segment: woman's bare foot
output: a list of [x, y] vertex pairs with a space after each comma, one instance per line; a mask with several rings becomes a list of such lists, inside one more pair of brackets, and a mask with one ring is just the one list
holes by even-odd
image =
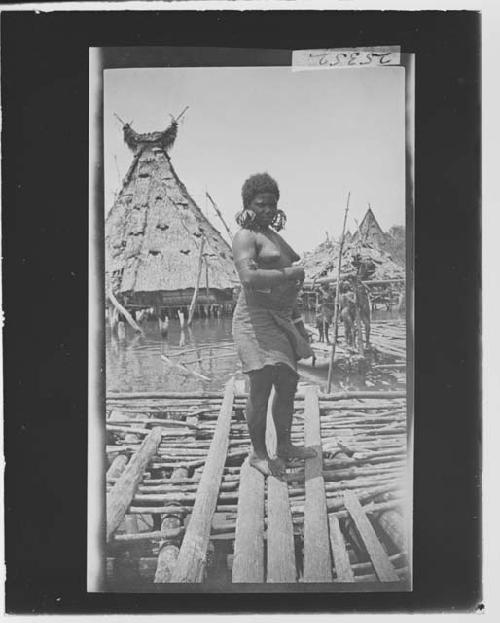
[[253, 452], [248, 456], [249, 464], [260, 472], [266, 477], [270, 475], [271, 473], [268, 463], [268, 456], [262, 457]]
[[286, 471], [286, 467], [285, 462], [282, 458], [278, 457], [272, 459], [269, 457], [262, 457], [252, 452], [249, 456], [249, 464], [265, 476], [267, 477], [271, 475], [281, 480], [285, 479]]
[[279, 456], [285, 459], [303, 459], [312, 458], [317, 455], [316, 451], [313, 447], [297, 446], [290, 445], [286, 447], [286, 448], [279, 452]]
[[286, 474], [286, 466], [285, 461], [280, 457], [278, 456], [272, 459], [269, 457], [268, 462], [270, 471], [272, 475], [276, 478], [280, 480], [285, 480]]

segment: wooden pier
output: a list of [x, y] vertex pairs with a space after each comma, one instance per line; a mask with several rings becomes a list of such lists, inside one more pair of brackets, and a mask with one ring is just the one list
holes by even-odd
[[[316, 448], [316, 457], [289, 465], [285, 481], [264, 477], [247, 463], [249, 440], [244, 414], [246, 395], [229, 382], [223, 394], [109, 393], [107, 399], [107, 590], [172, 590], [171, 584], [194, 583], [222, 586], [253, 583], [329, 583], [330, 589], [351, 582], [357, 591], [360, 583], [392, 585], [404, 589], [410, 582], [407, 553], [406, 482], [407, 426], [405, 392], [359, 392], [323, 395], [313, 385], [296, 395], [292, 442]], [[274, 442], [271, 428], [267, 445]]]

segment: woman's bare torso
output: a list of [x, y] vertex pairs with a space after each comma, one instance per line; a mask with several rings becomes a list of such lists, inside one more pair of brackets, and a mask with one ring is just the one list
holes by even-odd
[[279, 234], [271, 230], [263, 232], [254, 232], [256, 253], [256, 261], [260, 268], [270, 268], [279, 269], [289, 267], [295, 262], [301, 259], [299, 255], [287, 244]]

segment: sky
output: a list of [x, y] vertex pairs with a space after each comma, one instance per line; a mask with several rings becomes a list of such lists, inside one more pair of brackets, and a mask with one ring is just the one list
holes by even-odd
[[210, 193], [233, 231], [237, 229], [233, 216], [241, 209], [241, 185], [250, 174], [266, 171], [278, 181], [281, 195], [279, 205], [287, 214], [287, 223], [282, 235], [300, 253], [311, 250], [325, 239], [327, 230], [332, 237], [340, 237], [347, 196], [350, 191], [348, 229], [354, 231], [370, 204], [382, 228], [405, 224], [405, 117], [404, 68], [393, 67], [292, 71], [289, 67], [269, 68], [151, 68], [106, 70], [104, 78], [104, 132], [105, 210], [109, 211], [132, 159], [132, 154], [124, 142], [121, 126], [113, 112], [139, 132], [163, 130], [185, 107], [189, 106], [179, 125], [177, 139], [170, 153], [175, 170], [200, 208], [223, 234], [222, 226], [205, 196], [205, 190]]

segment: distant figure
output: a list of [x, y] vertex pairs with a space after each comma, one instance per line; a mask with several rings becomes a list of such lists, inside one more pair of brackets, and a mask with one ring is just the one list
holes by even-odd
[[319, 341], [322, 342], [330, 343], [329, 338], [329, 328], [334, 316], [335, 300], [335, 295], [327, 286], [322, 289], [316, 310], [316, 327], [319, 333]]
[[344, 280], [340, 285], [339, 314], [339, 319], [343, 322], [344, 328], [345, 339], [348, 346], [354, 347], [354, 342], [356, 330], [356, 302], [354, 293], [348, 281]]
[[[368, 288], [363, 283], [363, 281], [370, 279], [375, 272], [376, 268], [375, 263], [369, 258], [365, 258], [359, 253], [352, 258], [352, 264], [356, 271], [353, 277], [353, 286], [356, 302], [356, 307], [365, 330], [365, 340], [366, 346], [370, 346], [371, 318], [371, 306]], [[362, 340], [361, 334], [358, 339]]]
[[[249, 456], [249, 464], [264, 474], [284, 478], [287, 459], [304, 459], [315, 455], [315, 449], [291, 445], [291, 428], [298, 377], [296, 369], [297, 360], [314, 356], [301, 317], [296, 305], [298, 293], [304, 278], [304, 268], [292, 265], [301, 259], [278, 233], [286, 223], [286, 216], [277, 206], [280, 194], [276, 181], [265, 173], [252, 176], [245, 181], [242, 189], [243, 209], [235, 218], [241, 229], [233, 237], [233, 256], [242, 286], [233, 317], [233, 335], [243, 372], [249, 376], [249, 396], [246, 407], [246, 417], [253, 448]], [[272, 407], [272, 415], [276, 429], [277, 443], [276, 457], [269, 457], [266, 445], [266, 425], [269, 396], [274, 385], [275, 391]]]

